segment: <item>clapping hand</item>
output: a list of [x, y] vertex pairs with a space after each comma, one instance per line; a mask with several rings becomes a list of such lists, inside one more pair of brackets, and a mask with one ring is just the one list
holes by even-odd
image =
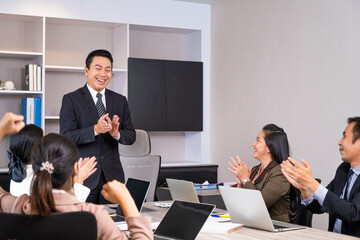
[[114, 115], [112, 121], [111, 120], [109, 117], [106, 118], [107, 122], [111, 124], [111, 130], [109, 130], [110, 135], [114, 138], [118, 138], [120, 134], [118, 130], [120, 125], [119, 118], [117, 115]]
[[106, 120], [109, 119], [109, 113], [107, 113], [100, 117], [96, 125], [95, 126], [95, 131], [97, 134], [104, 133], [105, 133], [111, 130], [112, 128], [112, 123]]
[[243, 162], [241, 160], [239, 156], [237, 156], [237, 162], [232, 156], [231, 158], [231, 162], [229, 161], [228, 163], [230, 167], [228, 167], [228, 170], [233, 173], [237, 180], [238, 184], [242, 185], [241, 184], [241, 182], [243, 179], [247, 179], [249, 178], [251, 169], [247, 168], [246, 164]]
[[311, 169], [309, 165], [305, 160], [301, 159], [301, 161], [304, 166], [302, 166], [296, 161], [292, 158], [289, 157], [288, 159], [283, 161], [281, 164], [281, 170], [283, 174], [293, 186], [301, 190], [304, 199], [308, 198], [313, 193], [314, 193], [320, 184], [312, 177], [311, 173]]
[[97, 162], [95, 162], [96, 158], [95, 157], [87, 158], [89, 157], [83, 159], [81, 157], [78, 162], [75, 163], [74, 170], [74, 183], [76, 183], [83, 184], [84, 180], [85, 180], [98, 169], [95, 168]]

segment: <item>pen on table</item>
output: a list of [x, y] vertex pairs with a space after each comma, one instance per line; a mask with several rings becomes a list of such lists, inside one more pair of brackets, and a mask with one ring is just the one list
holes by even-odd
[[213, 217], [222, 218], [230, 218], [230, 216], [214, 215], [210, 215]]

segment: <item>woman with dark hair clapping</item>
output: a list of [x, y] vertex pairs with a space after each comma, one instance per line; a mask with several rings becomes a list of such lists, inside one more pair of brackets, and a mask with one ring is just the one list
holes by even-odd
[[287, 136], [283, 129], [273, 124], [268, 124], [261, 130], [253, 144], [254, 150], [254, 158], [260, 161], [260, 164], [250, 169], [241, 160], [239, 156], [237, 156], [237, 161], [233, 158], [228, 162], [230, 166], [229, 171], [233, 173], [237, 181], [237, 187], [260, 190], [272, 219], [285, 222], [289, 222], [290, 194], [290, 184], [283, 174], [282, 175], [280, 164], [289, 157], [289, 145]]
[[[8, 153], [9, 163], [8, 168], [9, 166], [10, 186], [10, 193], [14, 196], [19, 196], [23, 194], [31, 195], [30, 189], [33, 178], [33, 170], [30, 157], [32, 148], [37, 141], [43, 137], [43, 130], [39, 127], [33, 124], [28, 124], [20, 131], [10, 137], [10, 141]], [[95, 164], [96, 166], [95, 158], [85, 158], [84, 160], [80, 159], [77, 164], [77, 169], [74, 176], [74, 185], [72, 191], [79, 201], [84, 202], [90, 193], [90, 189], [83, 185], [83, 181], [95, 171]]]
[[[77, 170], [77, 162], [79, 158], [79, 153], [76, 145], [67, 136], [51, 133], [40, 139], [35, 145], [32, 151], [31, 157], [34, 173], [34, 177], [31, 192], [31, 196], [23, 195], [16, 197], [5, 191], [0, 186], [0, 212], [6, 212], [24, 214], [40, 214], [45, 216], [55, 212], [89, 211], [94, 214], [97, 220], [98, 239], [128, 239], [127, 235], [120, 230], [113, 222], [104, 206], [80, 202], [71, 192], [74, 182], [74, 176]], [[150, 223], [150, 218], [141, 217], [132, 197], [126, 187], [121, 182], [113, 181], [104, 185], [102, 193], [106, 199], [114, 202], [120, 205], [123, 210], [130, 234], [130, 238], [141, 239], [152, 239], [152, 233]]]

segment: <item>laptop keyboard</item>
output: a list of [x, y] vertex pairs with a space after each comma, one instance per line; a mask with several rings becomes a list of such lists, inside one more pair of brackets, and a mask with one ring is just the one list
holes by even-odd
[[283, 229], [288, 228], [290, 227], [284, 226], [273, 224], [275, 229]]
[[125, 217], [118, 215], [114, 215], [116, 216], [111, 216], [111, 218], [112, 218], [114, 222], [120, 222], [125, 221]]

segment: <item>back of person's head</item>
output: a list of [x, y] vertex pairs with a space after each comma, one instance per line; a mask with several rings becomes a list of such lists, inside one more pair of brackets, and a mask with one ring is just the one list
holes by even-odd
[[52, 133], [50, 133], [35, 144], [31, 157], [33, 165], [34, 177], [31, 189], [31, 195], [30, 199], [32, 211], [42, 215], [47, 215], [56, 211], [52, 191], [54, 189], [62, 189], [66, 191], [70, 190], [73, 184], [72, 180], [74, 168], [74, 165], [79, 158], [79, 153], [76, 145], [71, 139], [63, 135]]
[[353, 131], [352, 129], [353, 135], [353, 139], [352, 141], [353, 145], [356, 141], [356, 140], [360, 138], [360, 117], [349, 117], [348, 120], [348, 124], [353, 123], [354, 121], [355, 125], [353, 127]]
[[43, 135], [43, 130], [39, 127], [33, 124], [27, 124], [22, 130], [15, 134], [10, 137], [10, 141], [8, 155], [9, 161], [10, 159], [9, 166], [9, 174], [11, 179], [17, 182], [21, 182], [26, 176], [26, 169], [25, 165], [31, 163], [30, 154], [31, 156], [31, 150], [34, 145]]
[[264, 131], [265, 135], [264, 139], [266, 144], [270, 151], [273, 160], [280, 164], [282, 161], [288, 159], [289, 155], [289, 145], [287, 135], [283, 129], [274, 124], [268, 124], [264, 126], [262, 130]]
[[87, 68], [90, 69], [90, 66], [92, 62], [94, 57], [104, 57], [109, 59], [111, 63], [111, 68], [113, 64], [113, 59], [111, 53], [109, 51], [102, 49], [97, 49], [99, 50], [95, 50], [89, 53], [86, 59], [85, 63]]

